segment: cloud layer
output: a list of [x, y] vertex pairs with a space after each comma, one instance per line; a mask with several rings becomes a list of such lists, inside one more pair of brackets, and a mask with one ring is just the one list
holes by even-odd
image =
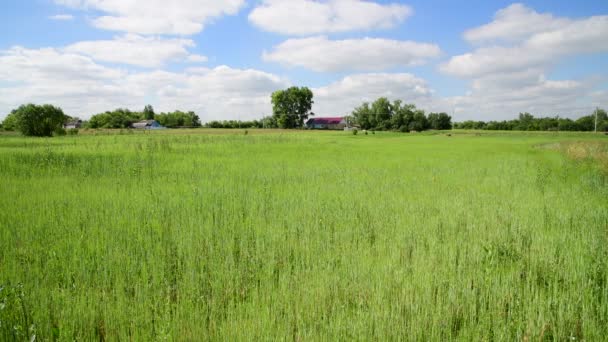
[[201, 32], [205, 26], [215, 19], [225, 15], [234, 15], [241, 9], [245, 2], [244, 0], [173, 0], [169, 1], [159, 0], [55, 0], [55, 3], [73, 8], [98, 11], [105, 14], [92, 19], [93, 25], [98, 28], [108, 30], [142, 34], [190, 35]]
[[252, 24], [263, 30], [288, 35], [309, 35], [316, 34], [391, 28], [402, 22], [412, 14], [413, 10], [408, 6], [401, 4], [381, 4], [369, 1], [353, 0], [331, 0], [324, 2], [309, 0], [265, 0], [249, 14], [249, 19]]
[[156, 37], [144, 37], [132, 34], [116, 37], [112, 40], [84, 41], [70, 45], [65, 48], [66, 52], [77, 53], [88, 56], [98, 61], [127, 64], [144, 67], [158, 67], [163, 66], [166, 62], [187, 60], [194, 62], [203, 62], [207, 60], [204, 56], [190, 55], [187, 49], [195, 46], [194, 41], [187, 39], [164, 39]]
[[431, 58], [439, 56], [441, 49], [435, 44], [372, 38], [337, 40], [331, 40], [326, 37], [321, 36], [316, 37], [297, 39], [290, 39], [275, 47], [272, 52], [262, 54], [265, 61], [277, 62], [287, 66], [298, 66], [319, 72], [331, 72], [356, 70], [363, 71], [380, 71], [395, 67], [410, 66], [422, 64]]

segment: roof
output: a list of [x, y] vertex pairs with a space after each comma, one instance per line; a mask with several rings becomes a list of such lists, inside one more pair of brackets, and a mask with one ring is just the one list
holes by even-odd
[[318, 118], [312, 118], [307, 122], [310, 124], [338, 124], [342, 123], [343, 117], [320, 117]]
[[133, 124], [143, 124], [150, 125], [157, 121], [155, 120], [144, 120], [140, 121]]

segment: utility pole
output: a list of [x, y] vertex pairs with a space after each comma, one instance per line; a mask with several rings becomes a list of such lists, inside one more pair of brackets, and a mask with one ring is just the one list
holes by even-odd
[[597, 129], [598, 113], [598, 107], [596, 107], [595, 114], [595, 132], [597, 135]]

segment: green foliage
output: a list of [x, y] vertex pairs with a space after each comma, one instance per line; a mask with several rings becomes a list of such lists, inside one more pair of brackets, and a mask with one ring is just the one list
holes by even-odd
[[9, 114], [8, 114], [2, 123], [2, 128], [6, 131], [16, 131], [17, 129], [17, 117], [16, 110], [14, 110]]
[[404, 132], [415, 131], [421, 131], [429, 129], [441, 129], [448, 130], [452, 128], [451, 117], [445, 113], [430, 113], [428, 119], [423, 110], [417, 109], [415, 105], [411, 104], [405, 104], [400, 100], [395, 100], [392, 104], [387, 98], [381, 97], [371, 104], [365, 103], [353, 110], [352, 115], [354, 123], [363, 129], [374, 130], [392, 130]]
[[[506, 121], [491, 121], [487, 122], [479, 121], [466, 121], [454, 124], [454, 127], [460, 129], [497, 130], [511, 130], [534, 131], [594, 131], [595, 127], [595, 112], [589, 115], [581, 117], [575, 121], [569, 118], [551, 117], [543, 117], [537, 118], [529, 113], [520, 113], [518, 119]], [[598, 109], [597, 113], [598, 121], [597, 129], [604, 132], [608, 131], [608, 116], [604, 109]]]
[[63, 112], [60, 108], [50, 105], [41, 105], [27, 104], [13, 110], [5, 122], [6, 127], [11, 130], [14, 129], [19, 131], [24, 135], [29, 136], [48, 137], [52, 136], [54, 132], [59, 131], [68, 117]]
[[[226, 120], [224, 121], [211, 121], [206, 123], [204, 127], [211, 128], [237, 129], [242, 128], [263, 128], [263, 124], [262, 121], [253, 120], [253, 121]], [[269, 128], [271, 127], [266, 127]]]
[[145, 120], [154, 120], [155, 118], [155, 113], [153, 107], [150, 105], [146, 105], [143, 111], [143, 116]]
[[154, 117], [162, 126], [170, 128], [185, 127], [200, 127], [201, 123], [199, 117], [195, 113], [191, 111], [187, 112], [177, 111], [167, 113], [162, 113], [158, 114]]
[[137, 112], [133, 112], [127, 109], [117, 109], [113, 111], [107, 111], [103, 113], [97, 114], [92, 116], [88, 123], [88, 127], [93, 129], [102, 128], [129, 128], [133, 123], [144, 119], [143, 114]]
[[555, 340], [602, 341], [608, 334], [608, 237], [606, 233], [608, 184], [605, 177], [583, 159], [573, 162], [556, 151], [535, 146], [552, 146], [563, 140], [605, 142], [605, 137], [585, 134], [485, 134], [481, 136], [407, 135], [389, 133], [355, 137], [346, 132], [313, 132], [221, 135], [207, 130], [167, 130], [136, 134], [30, 139], [9, 134], [0, 137], [0, 341], [26, 340], [51, 341], [261, 340], [363, 341], [538, 341], [552, 336]]
[[78, 135], [79, 131], [79, 129], [75, 128], [71, 128], [73, 129], [68, 129], [67, 132], [68, 135]]
[[305, 122], [310, 115], [315, 115], [311, 111], [313, 100], [313, 93], [308, 87], [290, 87], [289, 89], [276, 91], [272, 94], [271, 99], [273, 110], [273, 115], [279, 128], [286, 128], [290, 129], [303, 127]]

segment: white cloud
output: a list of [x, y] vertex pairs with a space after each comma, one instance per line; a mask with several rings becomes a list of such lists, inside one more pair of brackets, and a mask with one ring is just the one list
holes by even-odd
[[561, 18], [556, 18], [550, 14], [540, 14], [520, 3], [516, 3], [500, 10], [496, 13], [492, 22], [483, 26], [466, 31], [464, 35], [465, 39], [473, 43], [499, 40], [508, 41], [516, 41], [527, 38], [534, 34], [551, 30], [555, 30], [571, 22], [567, 19]]
[[430, 58], [437, 57], [441, 52], [440, 48], [433, 44], [373, 38], [338, 40], [330, 40], [325, 37], [313, 37], [300, 39], [290, 39], [275, 47], [272, 52], [263, 54], [263, 60], [277, 62], [289, 66], [301, 66], [319, 72], [332, 72], [348, 70], [373, 71], [380, 71], [394, 67], [409, 66], [421, 64]]
[[256, 26], [266, 31], [290, 35], [305, 35], [314, 34], [391, 28], [402, 22], [412, 14], [413, 10], [408, 6], [396, 3], [388, 4], [382, 4], [370, 1], [354, 0], [334, 0], [324, 1], [302, 0], [265, 0], [249, 14], [249, 20]]
[[[465, 34], [465, 38], [477, 41], [482, 41], [486, 39], [512, 37], [523, 39], [515, 45], [481, 47], [469, 53], [453, 57], [439, 68], [446, 73], [461, 77], [476, 77], [499, 72], [510, 72], [525, 69], [531, 67], [549, 67], [561, 58], [567, 56], [598, 52], [608, 52], [608, 16], [597, 16], [576, 20], [557, 18], [547, 15], [541, 15], [518, 4], [515, 12], [525, 14], [519, 24], [523, 27], [533, 26], [532, 28], [523, 29], [517, 25], [506, 25], [505, 22], [514, 23], [518, 21], [516, 16], [512, 18], [510, 13], [507, 21], [504, 14], [498, 15], [494, 22], [469, 31]], [[535, 20], [525, 20], [529, 18], [542, 18], [542, 25], [534, 27]], [[509, 12], [513, 6], [501, 11]]]
[[86, 118], [93, 114], [120, 107], [130, 108], [136, 110], [140, 109], [150, 101], [158, 111], [166, 111], [178, 109], [196, 111], [203, 120], [240, 118], [245, 119], [259, 118], [263, 114], [268, 114], [270, 110], [270, 95], [273, 91], [290, 86], [289, 82], [277, 76], [260, 71], [248, 69], [236, 69], [225, 66], [213, 68], [195, 68], [180, 72], [157, 71], [137, 72], [128, 72], [121, 69], [102, 66], [94, 62], [91, 58], [55, 49], [45, 49], [34, 50], [17, 47], [0, 52], [0, 77], [3, 81], [0, 85], [0, 117], [23, 103], [50, 103], [62, 107], [66, 113]]
[[109, 40], [83, 41], [67, 46], [65, 50], [72, 53], [77, 53], [89, 56], [98, 61], [129, 64], [144, 67], [158, 67], [169, 61], [183, 60], [192, 58], [201, 60], [205, 56], [200, 56], [194, 57], [188, 53], [187, 48], [195, 46], [194, 41], [187, 39], [164, 39], [156, 37], [144, 37], [132, 34], [128, 34]]
[[102, 29], [142, 34], [158, 34], [191, 35], [201, 32], [205, 26], [215, 19], [225, 15], [235, 15], [244, 4], [245, 0], [174, 0], [170, 1], [160, 0], [54, 0], [58, 4], [88, 10], [94, 10], [105, 14], [92, 20], [93, 25]]
[[425, 80], [408, 73], [368, 73], [348, 76], [326, 86], [313, 89], [315, 100], [313, 111], [319, 116], [338, 116], [350, 114], [355, 107], [359, 106], [364, 102], [372, 102], [380, 97], [386, 97], [393, 101], [399, 99], [407, 103], [414, 103], [420, 108], [427, 110], [441, 110], [445, 107], [438, 98], [434, 97], [434, 93]]
[[595, 82], [590, 79], [574, 80], [551, 80], [546, 77], [560, 61], [567, 57], [593, 53], [608, 53], [608, 16], [596, 16], [578, 19], [561, 18], [548, 14], [541, 14], [520, 4], [515, 4], [497, 12], [492, 22], [465, 32], [464, 38], [478, 46], [471, 52], [453, 57], [438, 68], [444, 73], [471, 81], [471, 91], [465, 95], [447, 99], [453, 106], [461, 118], [511, 119], [520, 112], [527, 111], [537, 115], [550, 115], [575, 116], [587, 113], [595, 102], [592, 95]]
[[59, 14], [57, 15], [49, 16], [49, 19], [59, 21], [69, 21], [74, 19], [73, 15], [67, 14]]

